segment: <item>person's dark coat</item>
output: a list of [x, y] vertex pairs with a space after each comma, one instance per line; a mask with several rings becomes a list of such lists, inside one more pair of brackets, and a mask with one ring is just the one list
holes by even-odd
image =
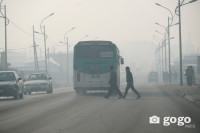
[[117, 83], [117, 75], [115, 70], [112, 70], [110, 73], [109, 84], [112, 85], [116, 85]]
[[126, 75], [126, 78], [127, 84], [133, 84], [133, 77], [131, 72], [129, 70]]

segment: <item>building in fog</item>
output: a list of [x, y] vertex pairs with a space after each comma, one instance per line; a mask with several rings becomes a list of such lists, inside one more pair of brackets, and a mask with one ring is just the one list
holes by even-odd
[[[69, 62], [68, 75], [67, 74], [67, 53], [55, 53], [48, 56], [47, 57], [47, 66], [48, 74], [52, 77], [54, 82], [60, 84], [67, 85], [72, 84], [73, 78], [73, 53], [69, 53], [68, 56]], [[8, 51], [8, 58], [9, 70], [15, 70], [19, 72], [22, 77], [31, 73], [37, 72], [35, 69], [35, 65], [34, 58], [32, 57], [27, 57], [24, 53], [20, 53], [11, 51]], [[39, 72], [45, 72], [45, 62], [44, 57], [40, 58], [39, 57], [38, 62]], [[0, 68], [2, 71], [4, 66], [5, 68], [5, 54], [2, 52], [0, 56], [1, 60], [0, 61]], [[70, 76], [69, 77], [69, 83], [67, 83], [67, 76]]]

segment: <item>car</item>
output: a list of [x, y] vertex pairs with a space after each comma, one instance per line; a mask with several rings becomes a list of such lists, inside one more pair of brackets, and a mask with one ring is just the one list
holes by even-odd
[[20, 78], [19, 78], [18, 74], [14, 71], [0, 71], [0, 96], [13, 96], [15, 100], [16, 99], [22, 99], [23, 97], [23, 80]]
[[53, 93], [52, 78], [50, 77], [45, 73], [32, 73], [34, 74], [30, 74], [27, 79], [24, 80], [24, 94], [27, 95], [27, 94], [31, 95], [32, 92], [46, 91], [47, 93], [48, 94]]
[[154, 71], [151, 71], [148, 76], [148, 79], [149, 83], [152, 82], [156, 82], [157, 84], [158, 80], [158, 73]]

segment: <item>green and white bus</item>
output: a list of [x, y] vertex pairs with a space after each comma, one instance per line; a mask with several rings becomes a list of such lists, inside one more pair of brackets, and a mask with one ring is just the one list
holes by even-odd
[[123, 64], [124, 60], [121, 57], [118, 49], [116, 45], [110, 41], [79, 41], [74, 47], [74, 62], [73, 67], [74, 73], [73, 71], [74, 79], [74, 88], [77, 93], [86, 93], [88, 89], [89, 90], [108, 90], [109, 86], [108, 82], [109, 80], [109, 66], [113, 65], [117, 73], [118, 81], [118, 86], [120, 83], [120, 64]]

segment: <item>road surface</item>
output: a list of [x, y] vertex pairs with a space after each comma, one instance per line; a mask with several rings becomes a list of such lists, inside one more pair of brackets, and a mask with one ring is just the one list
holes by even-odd
[[[200, 133], [200, 108], [194, 104], [187, 101], [182, 98], [175, 95], [175, 93], [166, 87], [162, 87], [157, 85], [142, 85], [136, 87], [142, 96], [138, 101], [135, 95], [130, 89], [126, 99], [118, 99], [116, 95], [107, 99], [102, 97], [106, 94], [102, 92], [91, 92], [85, 96], [76, 95], [72, 88], [63, 88], [55, 89], [54, 94], [37, 93], [25, 96], [23, 100], [13, 100], [9, 98], [0, 98], [0, 133], [170, 133]], [[182, 116], [191, 118], [191, 122], [186, 123], [182, 126], [178, 126], [174, 119]], [[160, 124], [149, 124], [149, 117], [154, 115], [160, 117]], [[168, 116], [172, 117], [172, 123], [168, 126], [163, 126], [163, 118]]]

